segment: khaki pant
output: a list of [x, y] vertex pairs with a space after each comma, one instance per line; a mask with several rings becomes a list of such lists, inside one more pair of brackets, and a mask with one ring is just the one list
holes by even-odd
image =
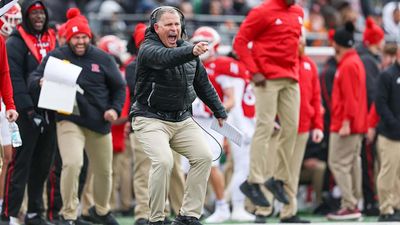
[[133, 196], [132, 195], [133, 191], [132, 182], [132, 173], [133, 167], [132, 163], [133, 151], [130, 143], [130, 139], [128, 137], [124, 139], [125, 143], [125, 149], [123, 152], [115, 153], [113, 155], [113, 178], [112, 193], [110, 201], [111, 209], [114, 210], [120, 210], [125, 211], [130, 209], [132, 205]]
[[380, 170], [377, 181], [377, 187], [381, 214], [393, 214], [395, 209], [399, 209], [398, 200], [399, 196], [396, 196], [398, 193], [399, 186], [397, 186], [399, 179], [400, 166], [399, 162], [400, 156], [400, 141], [391, 140], [379, 134], [377, 142], [378, 152], [381, 161], [381, 165]]
[[188, 174], [183, 200], [182, 206], [179, 213], [184, 216], [192, 216], [198, 218], [200, 217], [205, 198], [207, 182], [210, 174], [212, 159], [212, 155], [207, 143], [201, 130], [195, 122], [190, 118], [180, 122], [169, 122], [150, 118], [138, 117], [133, 120], [132, 127], [136, 136], [152, 163], [149, 178], [149, 190], [150, 222], [163, 221], [165, 216], [164, 211], [170, 184], [170, 178], [173, 166], [173, 158], [172, 149], [178, 153], [188, 158], [191, 167]]
[[290, 166], [292, 178], [284, 187], [289, 199], [289, 204], [283, 206], [280, 215], [281, 218], [288, 218], [293, 216], [297, 214], [297, 196], [299, 181], [300, 172], [302, 164], [306, 146], [309, 137], [309, 133], [301, 133], [297, 135], [295, 147], [291, 158], [290, 159]]
[[324, 183], [324, 179], [326, 170], [326, 166], [327, 167], [325, 162], [321, 160], [318, 160], [317, 163], [314, 168], [304, 168], [301, 170], [300, 177], [300, 183], [305, 182], [311, 182], [312, 187], [315, 193], [316, 199], [316, 204], [319, 205], [322, 203], [322, 192]]
[[82, 192], [81, 199], [82, 215], [88, 216], [89, 214], [89, 210], [95, 203], [94, 204], [93, 193], [93, 173], [89, 163], [89, 165], [84, 186]]
[[[135, 218], [136, 220], [141, 218], [148, 219], [150, 214], [149, 201], [149, 192], [148, 187], [149, 173], [151, 166], [151, 162], [139, 142], [134, 133], [130, 135], [131, 142], [134, 147], [134, 181], [133, 183], [136, 203], [135, 208]], [[173, 153], [174, 161], [174, 165], [172, 171], [170, 185], [170, 190], [169, 195], [171, 207], [176, 215], [179, 213], [180, 208], [182, 204], [184, 188], [184, 177], [181, 169], [181, 165], [180, 155], [174, 152]], [[164, 214], [168, 213], [167, 206]]]
[[[262, 166], [262, 168], [264, 175], [267, 179], [273, 176], [276, 168], [276, 157], [277, 151], [272, 151], [277, 148], [280, 133], [279, 131], [275, 131], [272, 135], [269, 146], [272, 150], [269, 155], [265, 154], [261, 155], [263, 157], [261, 157], [263, 161]], [[262, 191], [271, 205], [270, 207], [266, 207], [256, 206], [255, 214], [257, 215], [268, 216], [272, 214], [274, 209], [273, 210], [274, 197], [272, 193], [266, 189], [264, 185], [260, 185]]]
[[[274, 178], [282, 181], [286, 184], [290, 182], [291, 178], [289, 159], [291, 158], [293, 151], [297, 134], [299, 119], [300, 96], [298, 83], [291, 79], [276, 79], [272, 80], [267, 80], [266, 87], [255, 87], [256, 105], [256, 127], [252, 142], [250, 153], [250, 169], [248, 181], [251, 183], [261, 183], [265, 182], [265, 175], [262, 169], [263, 160], [259, 157], [265, 154], [270, 156], [272, 151], [277, 151], [277, 166], [274, 174]], [[279, 116], [282, 132], [279, 138], [277, 150], [268, 148], [273, 130], [276, 115]]]
[[358, 201], [362, 198], [361, 183], [361, 159], [360, 154], [363, 136], [360, 134], [355, 134], [344, 137], [339, 136], [338, 133], [330, 133], [328, 162], [330, 169], [334, 176], [336, 182], [342, 193], [341, 208], [353, 209], [357, 207]]
[[78, 187], [80, 170], [83, 164], [83, 151], [85, 148], [89, 161], [89, 168], [93, 173], [93, 194], [96, 211], [100, 215], [104, 215], [108, 213], [110, 209], [109, 205], [109, 201], [111, 193], [112, 157], [112, 149], [111, 134], [101, 134], [79, 126], [72, 122], [66, 121], [57, 122], [57, 136], [59, 145], [60, 155], [63, 163], [60, 184], [63, 203], [62, 215], [66, 219], [76, 220], [77, 216], [77, 211], [79, 202], [78, 197]]

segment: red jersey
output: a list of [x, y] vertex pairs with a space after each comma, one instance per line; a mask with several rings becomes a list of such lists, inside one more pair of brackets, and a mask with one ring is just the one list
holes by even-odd
[[[234, 59], [230, 57], [221, 56], [213, 60], [204, 62], [204, 65], [207, 71], [210, 80], [217, 92], [221, 100], [223, 101], [223, 89], [231, 87], [235, 88], [235, 105], [232, 111], [238, 108], [238, 110], [242, 111], [244, 116], [250, 118], [254, 117], [255, 113], [255, 99], [250, 83], [250, 78], [249, 73], [243, 64]], [[204, 104], [203, 108], [207, 111], [209, 116], [211, 116], [211, 111]]]
[[301, 56], [299, 62], [299, 82], [301, 99], [300, 103], [300, 116], [298, 133], [308, 132], [312, 129], [319, 129], [323, 130], [323, 117], [321, 101], [321, 94], [318, 76], [318, 72], [317, 67], [313, 60], [306, 56]]
[[332, 93], [332, 106], [330, 130], [333, 132], [338, 132], [342, 126], [343, 121], [348, 120], [350, 121], [351, 134], [359, 134], [366, 133], [368, 129], [367, 118], [368, 111], [367, 106], [366, 75], [365, 69], [363, 64], [355, 49], [350, 49], [343, 57], [339, 63], [337, 71], [335, 75]]

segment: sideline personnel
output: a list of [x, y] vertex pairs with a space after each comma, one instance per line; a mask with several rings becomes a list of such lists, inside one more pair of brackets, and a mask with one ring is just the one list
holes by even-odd
[[146, 31], [145, 39], [138, 53], [136, 100], [132, 108], [132, 114], [134, 118], [132, 122], [132, 127], [139, 141], [152, 162], [149, 180], [150, 212], [149, 224], [163, 224], [165, 204], [169, 187], [170, 176], [173, 165], [172, 149], [189, 159], [191, 167], [188, 174], [186, 187], [182, 207], [173, 224], [178, 225], [189, 224], [193, 225], [200, 224], [199, 220], [205, 197], [207, 182], [210, 172], [212, 160], [212, 155], [202, 131], [191, 118], [191, 105], [197, 94], [201, 100], [208, 105], [221, 125], [228, 116], [209, 80], [205, 69], [198, 58], [198, 56], [208, 51], [208, 44], [203, 42], [193, 45], [181, 39], [184, 33], [184, 16], [178, 9], [167, 6], [154, 9], [150, 17], [150, 27]]
[[[90, 44], [92, 33], [86, 19], [77, 8], [70, 8], [67, 13], [66, 31], [65, 35], [68, 44], [58, 48], [48, 55], [64, 60], [66, 60], [83, 68], [76, 83], [83, 89], [83, 93], [78, 92], [76, 98], [79, 114], [65, 115], [57, 114], [57, 136], [60, 154], [63, 164], [60, 181], [63, 204], [62, 215], [64, 219], [61, 224], [74, 225], [77, 220], [79, 175], [83, 164], [83, 152], [85, 148], [89, 161], [89, 170], [93, 172], [94, 177], [93, 184], [95, 206], [89, 209], [89, 214], [97, 224], [119, 225], [110, 212], [109, 200], [111, 195], [112, 173], [112, 157], [111, 122], [118, 118], [118, 115], [121, 111], [125, 98], [125, 83], [113, 58], [103, 51]], [[48, 58], [45, 58], [43, 63], [30, 75], [30, 89], [37, 91], [43, 80], [42, 76]]]

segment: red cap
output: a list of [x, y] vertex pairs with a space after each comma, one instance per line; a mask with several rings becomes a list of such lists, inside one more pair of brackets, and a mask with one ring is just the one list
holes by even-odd
[[144, 41], [146, 26], [144, 23], [138, 23], [135, 28], [135, 30], [132, 36], [133, 36], [134, 40], [135, 40], [135, 44], [136, 48], [139, 48], [140, 44]]
[[384, 32], [382, 28], [375, 24], [374, 20], [370, 17], [368, 17], [366, 21], [366, 26], [365, 30], [363, 34], [363, 43], [367, 45], [372, 45], [377, 44], [383, 40], [384, 38]]
[[32, 5], [28, 8], [28, 14], [32, 12], [31, 11], [35, 10], [39, 10], [40, 9], [44, 10], [44, 6], [39, 2], [36, 3]]
[[67, 41], [69, 41], [73, 35], [82, 33], [88, 35], [91, 39], [92, 37], [92, 33], [88, 23], [88, 21], [85, 16], [83, 16], [78, 8], [70, 8], [67, 12], [67, 16], [68, 20], [65, 24], [65, 36]]

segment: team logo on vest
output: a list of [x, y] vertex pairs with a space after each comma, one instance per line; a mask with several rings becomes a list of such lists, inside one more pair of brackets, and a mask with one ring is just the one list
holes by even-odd
[[91, 64], [91, 71], [94, 72], [99, 73], [100, 71], [100, 66], [97, 64]]

